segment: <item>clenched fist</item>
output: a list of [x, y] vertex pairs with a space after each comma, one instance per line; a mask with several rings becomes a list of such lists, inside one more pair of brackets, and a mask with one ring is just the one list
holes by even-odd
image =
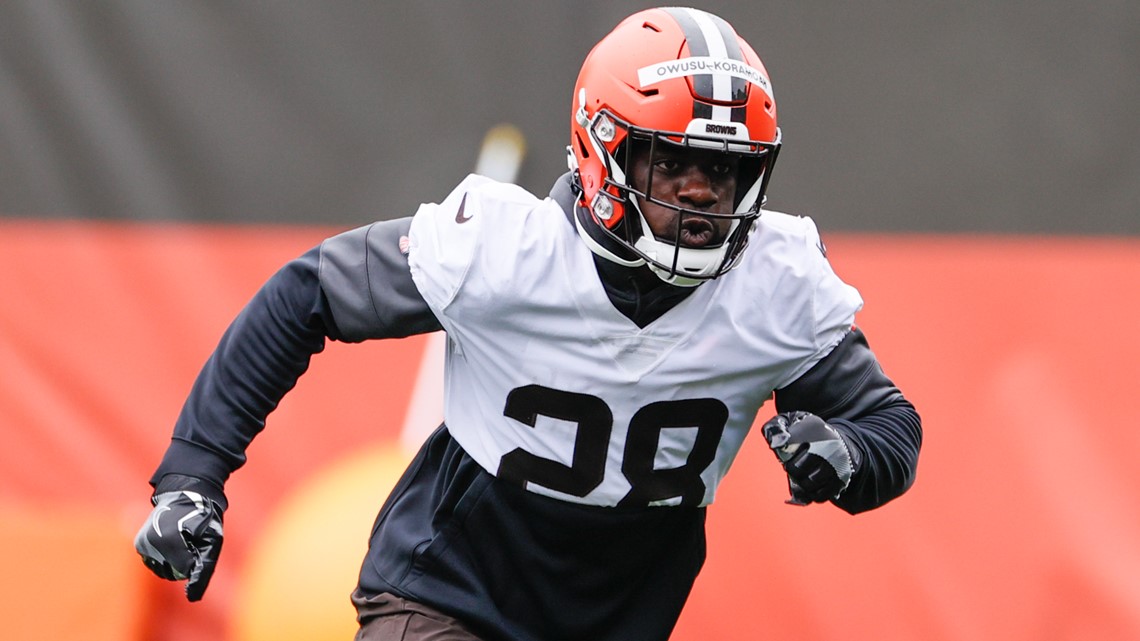
[[848, 487], [854, 470], [852, 458], [848, 445], [841, 434], [818, 416], [805, 412], [790, 412], [777, 415], [762, 426], [762, 433], [781, 463], [788, 477], [791, 496], [787, 503], [805, 505], [814, 502], [824, 502], [838, 497]]
[[146, 565], [158, 576], [170, 580], [187, 580], [186, 594], [189, 601], [200, 601], [211, 578], [221, 550], [223, 538], [222, 511], [217, 503], [193, 491], [182, 490], [159, 493], [152, 498], [155, 507], [135, 538], [135, 547]]

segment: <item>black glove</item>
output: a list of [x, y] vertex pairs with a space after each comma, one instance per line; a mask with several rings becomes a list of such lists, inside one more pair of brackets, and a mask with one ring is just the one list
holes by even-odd
[[823, 502], [837, 498], [847, 487], [852, 477], [854, 465], [848, 444], [840, 433], [815, 414], [796, 411], [777, 415], [763, 425], [762, 432], [770, 447], [776, 454], [788, 476], [791, 498], [786, 502], [797, 505], [806, 505], [812, 502]]
[[135, 547], [146, 565], [158, 576], [170, 580], [188, 580], [185, 593], [189, 601], [197, 601], [201, 599], [213, 574], [223, 542], [222, 509], [216, 502], [194, 491], [182, 490], [158, 493], [152, 499], [155, 507], [135, 538]]

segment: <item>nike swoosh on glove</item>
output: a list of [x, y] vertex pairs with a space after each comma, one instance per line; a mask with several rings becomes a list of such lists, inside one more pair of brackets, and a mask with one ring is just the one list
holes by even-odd
[[849, 447], [842, 435], [821, 418], [811, 413], [798, 411], [779, 414], [761, 426], [763, 435], [781, 463], [788, 477], [791, 498], [786, 502], [797, 505], [806, 505], [813, 502], [823, 502], [837, 498], [847, 488], [853, 473], [853, 463]]
[[183, 490], [160, 493], [151, 498], [155, 506], [135, 538], [135, 547], [146, 565], [159, 577], [170, 580], [187, 580], [186, 595], [189, 601], [197, 601], [201, 599], [212, 576], [221, 550], [223, 540], [222, 511], [218, 504], [196, 492]]

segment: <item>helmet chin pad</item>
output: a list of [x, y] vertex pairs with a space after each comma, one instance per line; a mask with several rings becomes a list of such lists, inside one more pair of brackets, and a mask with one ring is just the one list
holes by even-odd
[[686, 248], [670, 242], [661, 242], [650, 234], [644, 236], [635, 243], [638, 250], [653, 258], [645, 260], [651, 271], [664, 281], [674, 285], [690, 287], [695, 286], [719, 275], [717, 269], [724, 261], [727, 245], [723, 244], [714, 248]]

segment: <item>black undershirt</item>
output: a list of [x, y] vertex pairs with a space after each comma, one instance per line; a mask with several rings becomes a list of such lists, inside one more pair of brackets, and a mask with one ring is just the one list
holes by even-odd
[[[595, 254], [594, 260], [600, 279], [611, 302], [621, 313], [642, 329], [688, 297], [696, 288], [671, 285], [663, 281], [646, 266], [633, 267], [625, 266]], [[575, 226], [574, 215], [590, 216], [584, 212], [579, 212], [578, 193], [569, 172], [557, 180], [550, 193], [551, 198], [559, 204], [565, 213], [570, 224]], [[628, 249], [617, 245], [612, 239], [601, 234], [591, 234], [594, 240], [616, 255], [631, 255]]]

